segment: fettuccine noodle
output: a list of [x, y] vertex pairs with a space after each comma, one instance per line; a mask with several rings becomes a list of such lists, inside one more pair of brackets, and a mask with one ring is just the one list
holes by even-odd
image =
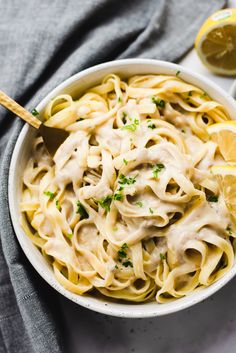
[[22, 224], [26, 233], [52, 265], [56, 278], [64, 288], [79, 295], [95, 290], [106, 296], [129, 301], [142, 302], [155, 298], [160, 303], [182, 297], [213, 283], [232, 267], [234, 260], [234, 232], [232, 222], [217, 183], [210, 171], [211, 165], [224, 163], [216, 144], [209, 140], [206, 127], [214, 123], [230, 119], [224, 107], [198, 88], [183, 81], [178, 76], [156, 75], [133, 76], [127, 81], [122, 80], [119, 76], [113, 74], [106, 76], [100, 85], [92, 88], [77, 100], [66, 94], [55, 97], [47, 106], [43, 114], [47, 125], [67, 130], [70, 134], [57, 151], [53, 159], [49, 156], [40, 137], [35, 137], [32, 156], [24, 173], [21, 208], [22, 214]]

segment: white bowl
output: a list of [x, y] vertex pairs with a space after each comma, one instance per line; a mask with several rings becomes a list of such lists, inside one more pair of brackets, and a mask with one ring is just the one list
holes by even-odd
[[[109, 315], [123, 317], [138, 318], [159, 316], [175, 312], [191, 306], [205, 299], [214, 293], [226, 284], [236, 273], [236, 264], [219, 280], [207, 288], [202, 289], [188, 296], [169, 303], [159, 304], [154, 301], [149, 303], [133, 304], [121, 302], [117, 303], [111, 302], [107, 297], [102, 299], [86, 295], [82, 296], [74, 294], [65, 289], [56, 281], [52, 269], [43, 257], [40, 252], [32, 243], [23, 231], [19, 222], [20, 214], [19, 206], [22, 176], [31, 150], [31, 142], [35, 134], [35, 130], [25, 124], [19, 136], [13, 153], [10, 167], [9, 184], [9, 200], [10, 212], [15, 232], [21, 246], [25, 254], [38, 273], [56, 290], [63, 295], [74, 302], [82, 306], [95, 311]], [[146, 59], [127, 59], [101, 64], [85, 70], [69, 78], [57, 87], [36, 107], [38, 111], [42, 111], [50, 99], [61, 93], [68, 93], [75, 97], [88, 88], [99, 83], [105, 75], [112, 73], [116, 73], [124, 77], [131, 76], [137, 74], [167, 74], [174, 75], [180, 70], [179, 77], [201, 88], [205, 91], [214, 99], [224, 105], [233, 119], [236, 119], [236, 103], [231, 96], [215, 84], [207, 79], [193, 72], [178, 65], [166, 62]]]

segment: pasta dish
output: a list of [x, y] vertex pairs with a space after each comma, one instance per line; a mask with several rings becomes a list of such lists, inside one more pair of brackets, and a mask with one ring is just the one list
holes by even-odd
[[32, 155], [24, 172], [22, 197], [20, 207], [22, 214], [21, 222], [24, 230], [43, 255], [51, 264], [56, 277], [60, 284], [71, 292], [79, 294], [99, 292], [105, 296], [127, 301], [140, 302], [156, 299], [160, 303], [180, 298], [213, 283], [232, 267], [234, 262], [235, 234], [231, 215], [218, 180], [212, 172], [211, 167], [227, 164], [215, 141], [210, 138], [207, 129], [212, 125], [230, 120], [228, 113], [221, 104], [211, 99], [208, 94], [199, 88], [183, 81], [177, 72], [175, 76], [161, 75], [138, 75], [125, 80], [114, 74], [107, 75], [100, 84], [90, 89], [76, 100], [64, 93], [51, 100], [42, 113], [46, 125], [67, 130], [70, 134], [52, 159], [46, 151], [41, 137], [36, 136], [32, 149]]

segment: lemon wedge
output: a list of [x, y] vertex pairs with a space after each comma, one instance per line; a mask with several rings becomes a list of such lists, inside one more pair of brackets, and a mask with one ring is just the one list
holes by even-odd
[[202, 62], [213, 72], [224, 75], [236, 75], [236, 9], [224, 9], [215, 13], [207, 19], [198, 32], [195, 42], [195, 48]]
[[229, 166], [225, 165], [227, 166], [212, 166], [211, 171], [218, 181], [223, 194], [226, 205], [231, 215], [236, 219], [236, 166]]
[[227, 162], [234, 163], [236, 162], [236, 121], [230, 121], [222, 123], [217, 123], [210, 126], [207, 129], [208, 134], [211, 136], [212, 140], [216, 142], [218, 145], [221, 153], [223, 157]]

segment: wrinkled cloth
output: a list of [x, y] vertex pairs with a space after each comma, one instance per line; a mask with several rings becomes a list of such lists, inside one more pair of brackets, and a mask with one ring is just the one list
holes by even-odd
[[[225, 4], [225, 0], [127, 0], [123, 1], [113, 0], [40, 0], [8, 0], [0, 0], [1, 19], [0, 24], [0, 88], [29, 109], [33, 108], [49, 91], [70, 76], [90, 66], [119, 58], [141, 57], [176, 61], [190, 49], [199, 28], [207, 17]], [[66, 345], [66, 329], [58, 301], [59, 296], [36, 272], [26, 258], [19, 245], [12, 227], [8, 205], [8, 181], [9, 165], [16, 140], [23, 125], [21, 121], [0, 107], [0, 158], [1, 164], [0, 189], [0, 353], [51, 353], [68, 352]]]

